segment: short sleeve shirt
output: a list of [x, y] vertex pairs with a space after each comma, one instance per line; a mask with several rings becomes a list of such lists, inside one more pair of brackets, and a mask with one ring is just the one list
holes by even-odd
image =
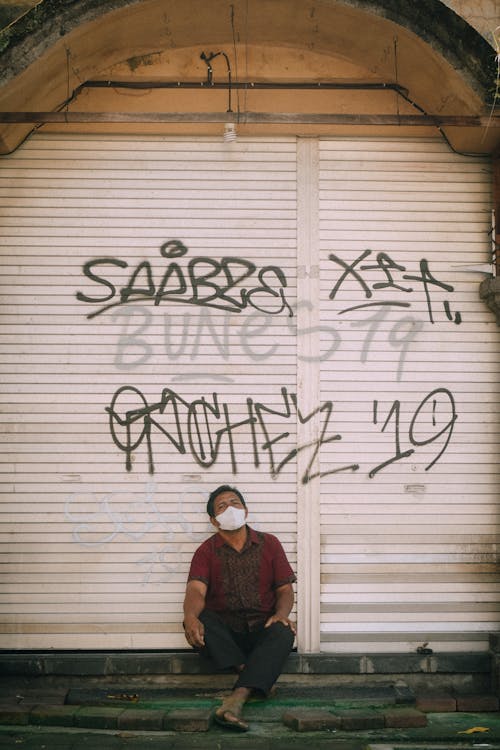
[[191, 563], [188, 580], [199, 580], [207, 584], [206, 608], [219, 614], [229, 627], [237, 632], [246, 632], [260, 628], [274, 612], [276, 604], [276, 589], [283, 585], [294, 582], [296, 578], [280, 542], [274, 535], [256, 531], [247, 526], [247, 541], [240, 553], [224, 542], [223, 538], [218, 534], [211, 536], [196, 550]]

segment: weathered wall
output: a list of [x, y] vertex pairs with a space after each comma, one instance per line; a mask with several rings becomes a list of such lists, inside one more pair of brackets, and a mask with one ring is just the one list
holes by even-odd
[[[500, 12], [496, 0], [441, 0], [441, 2], [463, 18], [468, 23], [487, 39], [490, 44], [494, 43], [493, 35], [500, 22]], [[18, 0], [3, 0], [0, 4], [0, 27], [6, 25], [14, 20], [31, 8], [39, 4], [41, 0], [26, 0], [22, 2]]]
[[40, 0], [35, 1], [31, 0], [28, 2], [19, 2], [16, 0], [5, 0], [0, 3], [0, 28], [4, 28], [15, 21], [37, 4]]
[[[1, 72], [0, 109], [7, 111], [51, 111], [66, 106], [68, 95], [88, 79], [168, 77], [172, 81], [205, 79], [206, 67], [200, 60], [201, 50], [224, 49], [233, 57], [233, 75], [244, 80], [342, 80], [396, 82], [407, 89], [412, 100], [425, 112], [440, 115], [488, 115], [494, 88], [494, 52], [483, 38], [436, 0], [424, 0], [418, 5], [387, 0], [376, 2], [365, 0], [290, 0], [269, 4], [256, 0], [250, 5], [213, 0], [210, 5], [194, 0], [187, 4], [166, 6], [164, 2], [123, 0], [68, 2], [45, 0], [0, 37], [3, 67]], [[133, 111], [178, 112], [226, 110], [223, 103], [191, 95], [191, 101], [153, 93], [140, 97], [125, 96], [111, 87], [104, 92], [86, 90], [74, 104], [81, 111], [102, 111], [103, 95], [107, 112]], [[404, 114], [408, 107], [392, 95], [385, 100], [364, 94], [362, 100], [351, 92], [344, 102], [339, 96], [306, 105], [306, 96], [277, 97], [272, 93], [258, 100], [253, 91], [249, 111], [316, 112]], [[462, 151], [493, 151], [492, 128], [484, 129], [468, 140], [453, 132], [454, 147]], [[30, 130], [30, 126], [3, 126], [1, 152], [10, 152]], [[216, 72], [219, 81], [226, 74], [219, 60]]]
[[498, 27], [500, 24], [500, 7], [497, 0], [442, 0], [443, 3], [463, 18], [474, 28], [485, 37], [490, 44], [494, 44], [494, 40], [493, 36], [496, 30], [498, 35]]

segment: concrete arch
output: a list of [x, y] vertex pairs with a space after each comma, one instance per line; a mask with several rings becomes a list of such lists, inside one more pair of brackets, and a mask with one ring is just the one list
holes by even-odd
[[[163, 0], [44, 0], [0, 34], [0, 107], [4, 110], [55, 110], [63, 104], [72, 90], [86, 80], [107, 75], [121, 65], [121, 72], [134, 76], [145, 72], [159, 76], [179, 75], [197, 77], [204, 74], [203, 64], [199, 62], [199, 49], [223, 46], [233, 49], [253, 46], [264, 60], [267, 50], [295, 51], [303, 57], [318, 56], [325, 61], [317, 70], [328, 70], [332, 79], [340, 68], [341, 76], [376, 81], [398, 81], [409, 90], [411, 97], [428, 112], [436, 114], [483, 114], [494, 88], [495, 58], [493, 49], [480, 34], [438, 0], [311, 0], [233, 0], [187, 0], [183, 3], [167, 3]], [[3, 151], [11, 149], [28, 131], [27, 126], [2, 126]], [[315, 67], [311, 64], [307, 70], [313, 81]], [[191, 65], [184, 54], [191, 50]]]

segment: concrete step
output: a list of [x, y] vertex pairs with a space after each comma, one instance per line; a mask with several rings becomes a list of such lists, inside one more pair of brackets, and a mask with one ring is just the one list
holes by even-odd
[[[277, 697], [270, 700], [249, 702], [244, 708], [244, 717], [252, 729], [247, 737], [267, 739], [288, 737], [292, 743], [297, 734], [321, 739], [334, 733], [338, 739], [367, 732], [371, 741], [377, 738], [386, 741], [412, 737], [421, 741], [450, 739], [468, 746], [487, 744], [490, 748], [494, 741], [500, 741], [500, 715], [498, 711], [482, 712], [425, 713], [411, 706], [393, 704], [374, 706], [303, 700], [281, 700]], [[142, 702], [126, 705], [31, 705], [27, 704], [0, 706], [0, 727], [15, 727], [18, 731], [36, 728], [57, 727], [79, 732], [102, 731], [128, 736], [146, 732], [168, 736], [193, 738], [200, 735], [221, 738], [228, 734], [214, 723], [212, 719], [214, 709], [221, 702], [212, 698], [184, 700], [171, 698], [155, 703]], [[181, 746], [176, 740], [175, 747]]]
[[410, 742], [414, 748], [428, 748], [436, 742], [435, 750], [451, 750], [487, 746], [489, 750], [500, 750], [500, 719], [498, 697], [491, 695], [416, 694], [400, 680], [376, 685], [301, 683], [302, 675], [278, 683], [276, 692], [269, 700], [253, 699], [246, 704], [243, 716], [250, 726], [250, 732], [240, 735], [213, 724], [213, 712], [230, 688], [226, 681], [222, 686], [214, 676], [202, 687], [186, 683], [187, 678], [178, 675], [165, 680], [161, 675], [159, 686], [146, 679], [131, 686], [126, 678], [108, 678], [105, 686], [100, 679], [79, 677], [74, 685], [75, 676], [57, 678], [62, 682], [55, 687], [51, 676], [19, 679], [5, 676], [0, 684], [0, 750], [23, 747], [27, 750], [78, 750], [85, 748], [140, 750], [168, 747], [176, 748], [234, 750], [241, 746], [247, 750], [299, 750], [310, 746], [340, 750], [371, 750], [407, 749]]
[[[286, 662], [280, 682], [292, 684], [299, 681], [302, 686], [343, 685], [372, 685], [402, 682], [415, 691], [431, 689], [435, 692], [452, 689], [464, 692], [488, 692], [491, 686], [493, 658], [490, 652], [449, 652], [426, 654], [419, 653], [321, 654], [301, 654], [293, 652]], [[148, 683], [162, 685], [204, 689], [215, 680], [218, 687], [231, 686], [233, 675], [216, 674], [211, 664], [190, 650], [177, 652], [148, 651], [74, 652], [67, 651], [31, 652], [0, 652], [0, 677], [26, 679], [45, 678], [48, 685], [56, 686], [61, 683], [72, 686], [93, 680], [104, 685], [123, 682], [131, 690]]]
[[[234, 683], [236, 675], [215, 673], [211, 665], [192, 652], [63, 652], [0, 653], [0, 736], [16, 738], [11, 747], [25, 743], [37, 733], [51, 730], [78, 734], [86, 743], [88, 731], [117, 740], [123, 736], [132, 742], [142, 734], [152, 741], [160, 737], [171, 747], [234, 748], [237, 744], [250, 748], [304, 747], [297, 738], [310, 737], [310, 745], [329, 747], [333, 738], [338, 750], [351, 745], [354, 736], [365, 737], [361, 749], [377, 738], [383, 743], [401, 738], [409, 731], [417, 741], [427, 742], [450, 731], [453, 741], [460, 741], [459, 732], [488, 731], [488, 745], [500, 738], [500, 719], [497, 696], [491, 694], [491, 655], [487, 653], [431, 654], [291, 654], [278, 683], [276, 696], [264, 701], [252, 700], [245, 706], [244, 715], [251, 725], [251, 732], [240, 737], [214, 726], [211, 714]], [[468, 738], [468, 744], [482, 736]], [[441, 716], [449, 717], [440, 724]]]
[[[303, 685], [300, 681], [289, 683], [279, 681], [273, 700], [281, 702], [296, 701], [347, 705], [366, 706], [415, 705], [415, 695], [408, 687], [402, 684], [395, 685], [389, 684], [356, 686], [328, 684], [319, 686]], [[183, 685], [165, 685], [161, 687], [137, 686], [131, 691], [130, 686], [125, 683], [110, 685], [105, 688], [97, 686], [75, 687], [69, 689], [64, 702], [68, 705], [130, 705], [130, 703], [159, 703], [173, 701], [214, 700], [229, 692], [230, 686], [222, 687], [212, 680], [211, 684], [201, 689]]]

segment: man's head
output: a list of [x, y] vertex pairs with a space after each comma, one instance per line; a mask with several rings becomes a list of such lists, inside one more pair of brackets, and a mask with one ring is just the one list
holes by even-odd
[[[231, 504], [241, 507], [246, 508], [246, 503], [240, 491], [235, 488], [228, 485], [221, 485], [210, 494], [207, 504], [207, 513], [212, 518], [222, 512]], [[220, 498], [218, 497], [224, 493], [225, 498]], [[217, 503], [215, 501], [219, 498]]]
[[216, 489], [210, 494], [207, 506], [207, 510], [211, 523], [218, 529], [222, 529], [226, 531], [236, 530], [244, 526], [247, 514], [247, 509], [245, 501], [242, 495], [237, 489], [227, 485], [222, 485]]

